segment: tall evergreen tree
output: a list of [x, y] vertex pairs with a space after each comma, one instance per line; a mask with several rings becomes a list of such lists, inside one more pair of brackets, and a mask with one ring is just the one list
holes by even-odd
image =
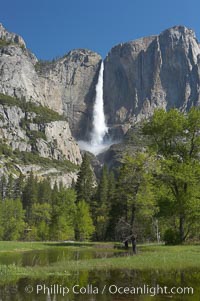
[[1, 198], [3, 201], [6, 197], [6, 195], [7, 181], [5, 175], [3, 175], [0, 180], [0, 186]]
[[8, 178], [8, 180], [6, 188], [6, 198], [11, 199], [13, 199], [14, 195], [14, 181], [13, 176], [11, 173]]
[[52, 191], [51, 187], [50, 180], [48, 177], [47, 179], [43, 179], [45, 180], [39, 182], [38, 185], [38, 201], [41, 203], [49, 203], [50, 205], [51, 201], [51, 195]]
[[95, 211], [94, 209], [92, 210], [93, 214], [94, 222], [96, 229], [96, 239], [101, 241], [105, 239], [108, 223], [109, 203], [108, 197], [109, 191], [109, 185], [108, 170], [106, 165], [104, 165], [102, 169], [100, 180], [97, 189], [96, 197], [95, 198], [96, 202]]
[[108, 188], [109, 183], [108, 174], [108, 170], [106, 165], [104, 165], [102, 169], [102, 172], [99, 184], [98, 186], [97, 197], [99, 203], [99, 207], [104, 204], [106, 205], [108, 200], [108, 196], [109, 186]]
[[108, 176], [108, 199], [110, 204], [111, 204], [115, 194], [116, 186], [116, 182], [115, 177], [113, 171], [111, 171]]
[[38, 185], [37, 178], [35, 178], [32, 171], [31, 172], [29, 177], [27, 180], [23, 190], [22, 199], [23, 207], [26, 211], [26, 221], [29, 221], [31, 218], [32, 208], [33, 204], [37, 202], [38, 196]]
[[25, 178], [21, 172], [20, 173], [19, 177], [15, 180], [14, 196], [15, 199], [20, 198], [18, 199], [22, 199], [22, 195], [24, 186], [24, 180]]
[[94, 177], [89, 157], [87, 153], [85, 153], [83, 157], [83, 160], [80, 169], [75, 187], [75, 188], [77, 195], [77, 202], [84, 200], [88, 203], [90, 204], [94, 189]]

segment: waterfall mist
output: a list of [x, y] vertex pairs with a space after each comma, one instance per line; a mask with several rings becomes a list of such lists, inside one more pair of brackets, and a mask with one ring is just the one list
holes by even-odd
[[79, 145], [81, 149], [86, 150], [96, 155], [102, 152], [108, 148], [111, 144], [109, 141], [104, 140], [105, 136], [108, 131], [108, 126], [107, 128], [105, 118], [104, 111], [103, 90], [103, 79], [104, 65], [103, 61], [102, 61], [99, 73], [98, 80], [96, 87], [96, 96], [93, 109], [93, 121], [92, 126], [93, 124], [91, 135], [91, 139], [89, 142], [83, 141], [79, 141]]

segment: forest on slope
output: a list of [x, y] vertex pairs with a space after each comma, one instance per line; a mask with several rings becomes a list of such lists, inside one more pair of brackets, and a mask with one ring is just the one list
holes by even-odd
[[[199, 220], [200, 210], [200, 110], [194, 107], [186, 114], [174, 109], [168, 111], [156, 110], [152, 118], [143, 122], [137, 131], [143, 142], [134, 153], [124, 152], [120, 165], [117, 169], [109, 170], [105, 164], [102, 168], [100, 178], [96, 181], [90, 162], [90, 155], [85, 153], [78, 175], [78, 180], [72, 184], [71, 188], [65, 188], [62, 184], [51, 187], [49, 179], [40, 180], [32, 174], [26, 179], [21, 175], [13, 180], [12, 174], [8, 179], [2, 176], [0, 187], [1, 202], [0, 219], [0, 238], [4, 240], [81, 240], [106, 241], [110, 240], [123, 241], [132, 234], [141, 242], [150, 241], [164, 241], [168, 244], [177, 244], [187, 241], [198, 241], [200, 224]], [[126, 144], [131, 145], [132, 141], [130, 133]]]

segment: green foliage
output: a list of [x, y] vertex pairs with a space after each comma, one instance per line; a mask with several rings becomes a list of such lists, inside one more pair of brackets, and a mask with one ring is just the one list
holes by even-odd
[[26, 135], [29, 137], [30, 141], [31, 144], [35, 145], [37, 141], [37, 139], [41, 139], [45, 140], [47, 139], [45, 133], [42, 131], [37, 131], [31, 130], [33, 131], [26, 129]]
[[167, 112], [160, 110], [156, 111], [151, 120], [144, 125], [143, 131], [145, 135], [151, 136], [152, 140], [151, 148], [154, 152], [158, 167], [154, 174], [156, 182], [156, 186], [159, 187], [158, 191], [158, 202], [160, 206], [160, 213], [165, 214], [168, 210], [168, 214], [175, 220], [179, 220], [179, 225], [175, 222], [175, 227], [179, 228], [179, 241], [183, 242], [190, 233], [192, 224], [198, 223], [200, 215], [199, 197], [200, 191], [200, 164], [199, 160], [200, 146], [200, 112], [198, 109], [192, 108], [187, 115], [180, 112], [174, 109]]
[[117, 186], [117, 193], [116, 202], [113, 209], [119, 211], [117, 219], [121, 218], [123, 216], [126, 222], [138, 229], [139, 225], [134, 224], [136, 220], [145, 215], [145, 218], [151, 218], [155, 212], [156, 207], [155, 204], [155, 199], [152, 180], [151, 169], [151, 161], [147, 154], [142, 153], [138, 153], [133, 157], [127, 157], [124, 159], [124, 163], [121, 168], [119, 174]]
[[77, 203], [76, 220], [75, 218], [76, 226], [76, 238], [79, 240], [86, 240], [90, 238], [93, 233], [95, 229], [93, 224], [92, 219], [90, 215], [89, 205], [84, 201], [79, 201], [78, 205]]
[[10, 174], [8, 178], [8, 181], [6, 189], [6, 194], [7, 198], [12, 199], [14, 198], [14, 180], [12, 174]]
[[32, 207], [32, 212], [31, 221], [29, 221], [29, 226], [30, 224], [31, 231], [29, 235], [29, 238], [36, 240], [42, 240], [42, 241], [50, 239], [49, 238], [49, 227], [51, 220], [51, 211], [52, 209], [50, 204], [46, 203], [41, 203], [43, 204], [38, 203], [34, 203]]
[[0, 93], [0, 103], [1, 105], [16, 106], [21, 106], [19, 105], [23, 103], [19, 100], [15, 98], [8, 95], [7, 95]]
[[130, 128], [127, 132], [124, 138], [124, 143], [131, 146], [135, 147], [136, 151], [137, 151], [142, 148], [140, 147], [145, 147], [149, 142], [147, 137], [143, 135], [142, 131], [142, 127], [140, 123], [139, 125], [135, 125], [135, 126]]
[[22, 204], [20, 200], [19, 199], [15, 200], [11, 199], [4, 199], [6, 200], [0, 202], [0, 235], [2, 240], [16, 240], [21, 238], [22, 237], [25, 226], [24, 219], [24, 212], [22, 208]]
[[9, 41], [4, 38], [1, 38], [0, 41], [0, 48], [3, 47], [9, 46], [12, 45], [18, 46], [23, 50], [25, 50], [25, 46], [24, 45], [20, 45], [17, 43], [13, 41]]
[[11, 43], [7, 41], [6, 40], [1, 38], [0, 41], [0, 47], [4, 47], [10, 45]]
[[136, 235], [141, 242], [148, 238], [155, 239], [155, 235], [152, 224], [153, 218], [157, 211], [155, 192], [152, 173], [153, 165], [151, 158], [145, 153], [136, 152], [135, 156], [126, 156], [120, 169], [119, 170], [116, 183], [116, 188], [111, 200], [111, 206], [109, 214], [108, 237], [113, 239], [116, 233], [118, 238], [120, 237], [124, 239], [132, 234]]
[[95, 196], [95, 208], [91, 211], [93, 211], [93, 216], [95, 228], [96, 229], [95, 234], [95, 238], [100, 241], [104, 241], [106, 237], [109, 220], [110, 201], [109, 196], [111, 197], [111, 194], [114, 192], [110, 190], [113, 190], [113, 179], [112, 177], [109, 182], [109, 178], [109, 173], [106, 165], [104, 165], [102, 169], [102, 171], [99, 183], [97, 188], [97, 192]]
[[109, 184], [108, 177], [108, 170], [106, 166], [103, 166], [102, 173], [98, 187], [98, 194], [97, 198], [98, 198], [99, 205], [102, 204], [106, 204], [108, 200], [108, 187], [109, 189], [108, 184]]
[[[128, 143], [134, 145], [134, 154], [124, 156], [119, 169], [115, 175], [104, 166], [99, 179], [95, 180], [89, 157], [86, 153], [83, 157], [83, 161], [79, 171], [77, 183], [73, 183], [74, 189], [66, 189], [61, 185], [51, 187], [50, 180], [39, 180], [31, 173], [29, 178], [24, 180], [22, 176], [18, 179], [2, 177], [0, 183], [0, 192], [2, 203], [7, 199], [22, 199], [24, 211], [23, 223], [26, 222], [26, 239], [43, 240], [70, 240], [75, 239], [84, 240], [92, 238], [96, 240], [105, 240], [128, 237], [133, 234], [142, 242], [163, 239], [168, 244], [182, 243], [188, 238], [194, 240], [199, 238], [200, 222], [199, 224], [200, 211], [200, 110], [192, 108], [187, 115], [175, 110], [166, 111], [157, 110], [150, 120], [145, 122], [142, 128], [142, 135], [146, 138], [142, 141], [135, 132], [129, 133]], [[42, 158], [36, 153], [13, 151], [2, 142], [0, 146], [0, 153], [5, 156], [11, 152], [11, 157], [20, 162], [39, 164], [45, 167], [57, 167], [60, 171], [73, 170], [78, 167], [67, 161], [59, 161]], [[6, 233], [2, 223], [0, 226], [0, 237], [11, 239], [18, 235]], [[33, 135], [32, 142], [44, 134], [29, 131]], [[23, 127], [28, 128], [29, 120], [27, 116]], [[137, 135], [138, 142], [134, 140]], [[146, 142], [146, 147], [141, 143]], [[134, 143], [139, 144], [138, 148]], [[2, 211], [0, 217], [3, 218]]]
[[30, 117], [26, 117], [26, 121], [32, 122], [40, 124], [41, 123], [48, 123], [53, 121], [66, 120], [64, 116], [60, 115], [56, 112], [47, 107], [41, 105], [37, 103], [38, 104], [31, 102], [26, 102], [25, 99], [20, 99], [22, 100], [7, 95], [0, 93], [0, 103], [1, 105], [14, 106], [20, 107], [23, 112], [28, 113], [35, 113], [36, 115], [31, 121]]
[[20, 172], [19, 176], [15, 181], [14, 197], [15, 199], [19, 199], [17, 198], [21, 199], [22, 197], [24, 186], [24, 177], [22, 173]]
[[163, 239], [166, 245], [175, 245], [180, 243], [180, 239], [179, 232], [173, 229], [170, 228], [165, 231]]
[[43, 181], [39, 182], [38, 187], [38, 197], [39, 203], [49, 203], [49, 204], [51, 203], [52, 193], [51, 185], [50, 180], [49, 178], [45, 179]]
[[78, 176], [77, 182], [75, 186], [75, 187], [77, 194], [77, 201], [84, 200], [88, 203], [90, 204], [91, 203], [91, 199], [94, 191], [94, 177], [91, 165], [90, 166], [90, 161], [89, 156], [85, 153], [83, 157], [83, 159]]
[[[29, 152], [21, 151], [21, 152], [17, 149], [13, 150], [10, 146], [5, 143], [0, 139], [0, 155], [4, 155], [4, 156], [12, 158], [16, 163], [33, 164], [37, 164], [41, 165], [46, 168], [53, 167], [60, 170], [61, 171], [75, 171], [79, 168], [78, 167], [77, 165], [68, 160], [59, 160], [42, 157], [36, 152]], [[36, 137], [44, 139], [45, 135], [41, 132], [36, 132], [34, 136], [31, 137], [32, 141], [33, 145], [34, 144]]]
[[26, 211], [26, 221], [28, 222], [32, 217], [32, 208], [33, 204], [37, 202], [38, 188], [38, 184], [37, 180], [34, 176], [32, 172], [31, 173], [27, 181], [23, 191], [22, 199], [23, 207]]
[[11, 147], [9, 146], [5, 143], [4, 143], [2, 139], [0, 139], [0, 155], [4, 155], [10, 157], [11, 157], [13, 152]]
[[73, 171], [77, 170], [78, 167], [70, 161], [66, 160], [59, 160], [42, 157], [40, 157], [38, 153], [28, 152], [23, 152], [25, 151], [19, 152], [18, 150], [14, 150], [13, 153], [15, 157], [25, 164], [38, 164], [48, 168], [50, 167], [54, 167], [62, 171]]
[[110, 203], [111, 203], [111, 202], [113, 199], [115, 194], [116, 186], [116, 182], [114, 174], [111, 170], [108, 175], [108, 199]]
[[6, 198], [7, 185], [7, 181], [5, 175], [2, 175], [2, 176], [0, 180], [0, 194], [1, 192], [0, 197], [1, 195], [0, 199], [3, 200]]
[[[1, 194], [0, 209], [0, 239], [10, 240], [22, 238], [28, 240], [59, 240], [74, 239], [75, 224], [76, 210], [77, 209], [75, 204], [76, 196], [74, 189], [66, 189], [61, 186], [58, 190], [56, 183], [52, 190], [49, 179], [41, 180], [39, 181], [31, 172], [29, 177], [26, 179], [20, 174], [19, 178], [15, 180], [10, 176], [7, 180], [5, 176], [1, 178], [1, 183], [0, 190]], [[86, 229], [86, 233], [84, 237], [88, 237], [90, 230]], [[8, 196], [16, 199], [8, 199]]]
[[74, 190], [70, 189], [66, 189], [62, 188], [60, 191], [56, 192], [56, 186], [54, 192], [54, 197], [52, 205], [52, 215], [50, 229], [50, 236], [52, 240], [65, 240], [70, 239], [70, 240], [74, 239], [74, 228], [76, 209], [75, 203], [76, 197]]

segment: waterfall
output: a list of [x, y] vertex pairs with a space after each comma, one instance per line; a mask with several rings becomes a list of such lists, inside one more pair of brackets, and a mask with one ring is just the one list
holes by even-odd
[[103, 91], [103, 80], [104, 64], [102, 60], [98, 80], [96, 87], [96, 96], [93, 111], [93, 129], [91, 135], [91, 145], [94, 146], [100, 146], [103, 144], [103, 140], [106, 133], [107, 133], [108, 129], [106, 125], [104, 111]]
[[112, 143], [107, 141], [107, 142], [103, 141], [105, 136], [108, 131], [108, 129], [106, 125], [104, 111], [103, 89], [103, 79], [104, 65], [103, 60], [100, 67], [100, 69], [98, 79], [98, 81], [96, 85], [96, 95], [93, 110], [93, 114], [92, 131], [90, 136], [91, 140], [88, 142], [84, 141], [80, 141], [78, 142], [81, 149], [86, 150], [96, 155], [97, 155], [102, 152], [109, 148], [109, 147]]

